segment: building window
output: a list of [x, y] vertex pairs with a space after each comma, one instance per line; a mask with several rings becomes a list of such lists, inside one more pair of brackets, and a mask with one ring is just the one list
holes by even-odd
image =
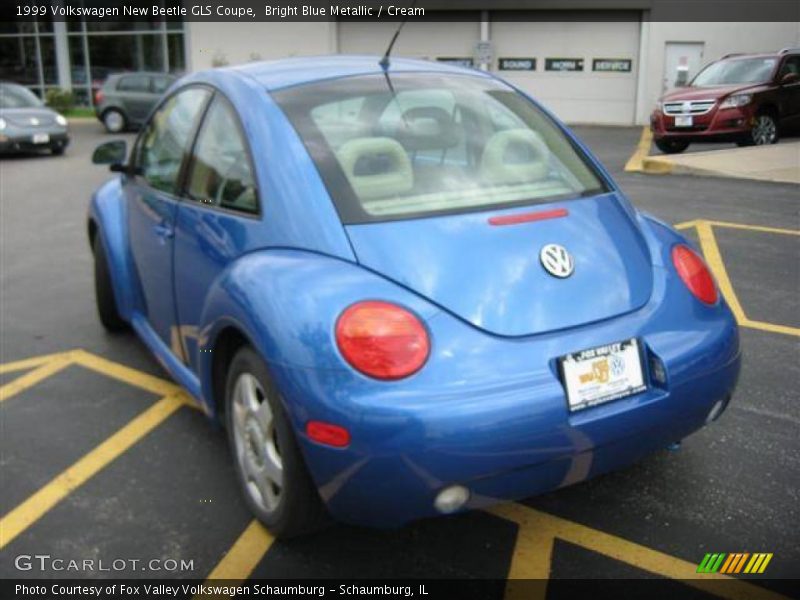
[[126, 22], [85, 22], [79, 19], [69, 19], [62, 26], [48, 18], [35, 22], [0, 22], [0, 79], [22, 84], [41, 96], [51, 87], [71, 87], [79, 103], [90, 105], [97, 91], [111, 73], [131, 71], [182, 72], [186, 69], [183, 21], [179, 19]]

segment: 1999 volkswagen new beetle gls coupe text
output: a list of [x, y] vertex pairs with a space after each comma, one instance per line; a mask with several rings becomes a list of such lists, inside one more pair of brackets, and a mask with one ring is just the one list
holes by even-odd
[[227, 429], [238, 477], [250, 507], [275, 535], [290, 536], [313, 531], [329, 514], [342, 521], [381, 526], [523, 498], [619, 468], [687, 436], [719, 416], [735, 389], [740, 363], [737, 325], [702, 259], [675, 230], [636, 210], [580, 141], [533, 100], [489, 74], [431, 62], [394, 59], [385, 69], [372, 57], [330, 57], [261, 63], [196, 73], [176, 82], [146, 123], [129, 157], [122, 141], [98, 147], [94, 162], [111, 164], [117, 175], [93, 196], [87, 225], [95, 259], [96, 293], [101, 322], [112, 331], [131, 325], [168, 371]]

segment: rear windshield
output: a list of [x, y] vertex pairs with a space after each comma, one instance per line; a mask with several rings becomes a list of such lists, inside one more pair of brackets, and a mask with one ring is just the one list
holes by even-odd
[[578, 149], [544, 113], [510, 87], [489, 78], [427, 74], [395, 74], [352, 77], [289, 88], [274, 95], [302, 139], [316, 165], [345, 223], [370, 222], [539, 203], [605, 192], [604, 185]]

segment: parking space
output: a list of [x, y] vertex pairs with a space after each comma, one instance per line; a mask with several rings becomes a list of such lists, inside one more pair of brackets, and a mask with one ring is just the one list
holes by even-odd
[[[606, 165], [636, 205], [681, 228], [702, 249], [741, 324], [744, 366], [736, 397], [721, 420], [684, 441], [679, 452], [662, 451], [627, 469], [535, 498], [490, 510], [417, 523], [396, 531], [379, 531], [336, 525], [311, 538], [284, 543], [274, 541], [251, 517], [238, 493], [223, 432], [213, 427], [163, 372], [133, 335], [108, 336], [96, 321], [85, 219], [88, 196], [109, 173], [88, 163], [92, 147], [108, 138], [96, 122], [75, 124], [74, 140], [65, 157], [23, 157], [0, 161], [0, 356], [0, 401], [3, 484], [0, 527], [0, 577], [58, 577], [63, 572], [18, 572], [12, 558], [27, 553], [82, 558], [173, 559], [192, 568], [155, 572], [128, 565], [120, 571], [69, 573], [75, 577], [286, 578], [554, 578], [663, 577], [682, 580], [675, 589], [679, 597], [707, 596], [710, 581], [725, 575], [696, 576], [697, 566], [707, 552], [773, 552], [766, 575], [738, 575], [729, 586], [712, 590], [729, 598], [793, 598], [800, 559], [800, 483], [799, 349], [800, 233], [797, 186], [673, 175], [663, 179], [623, 170], [640, 135], [639, 128], [578, 127], [577, 132]], [[514, 597], [515, 586], [500, 584], [496, 596]]]

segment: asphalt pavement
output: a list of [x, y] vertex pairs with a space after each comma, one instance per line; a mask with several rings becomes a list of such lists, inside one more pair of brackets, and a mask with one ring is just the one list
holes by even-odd
[[[399, 577], [504, 578], [515, 565], [514, 557], [524, 536], [509, 515], [480, 512], [420, 522], [391, 532], [336, 525], [311, 539], [274, 543], [249, 525], [252, 519], [238, 493], [223, 434], [190, 407], [180, 407], [116, 454], [105, 454], [104, 468], [90, 472], [81, 460], [164, 395], [148, 376], [169, 379], [133, 334], [108, 335], [99, 327], [94, 308], [91, 255], [85, 232], [89, 194], [112, 174], [88, 160], [95, 145], [110, 139], [96, 122], [73, 124], [73, 142], [63, 157], [33, 156], [0, 159], [0, 386], [7, 386], [49, 361], [3, 373], [1, 364], [82, 348], [81, 362], [46, 374], [0, 403], [1, 511], [4, 525], [19, 531], [10, 542], [0, 541], [0, 577], [63, 577], [55, 570], [19, 572], [14, 565], [17, 555], [43, 553], [68, 557], [166, 557], [193, 561], [191, 571], [145, 575], [204, 578], [226, 561], [235, 561], [243, 538], [251, 544], [239, 572], [260, 577]], [[522, 502], [519, 506], [542, 531], [556, 531], [549, 571], [552, 578], [669, 576], [670, 568], [699, 563], [707, 552], [773, 552], [767, 576], [747, 576], [749, 583], [789, 594], [800, 571], [800, 359], [800, 246], [797, 185], [679, 175], [655, 176], [622, 171], [640, 136], [641, 128], [577, 127], [576, 132], [597, 154], [636, 206], [672, 224], [682, 224], [688, 237], [697, 241], [697, 222], [711, 224], [723, 263], [749, 324], [741, 329], [744, 365], [736, 396], [721, 420], [685, 440], [680, 451], [661, 451], [625, 470]], [[119, 572], [75, 572], [73, 577], [143, 576], [132, 568]], [[77, 464], [82, 477], [52, 489], [54, 479]], [[41, 511], [42, 489], [56, 500]]]

